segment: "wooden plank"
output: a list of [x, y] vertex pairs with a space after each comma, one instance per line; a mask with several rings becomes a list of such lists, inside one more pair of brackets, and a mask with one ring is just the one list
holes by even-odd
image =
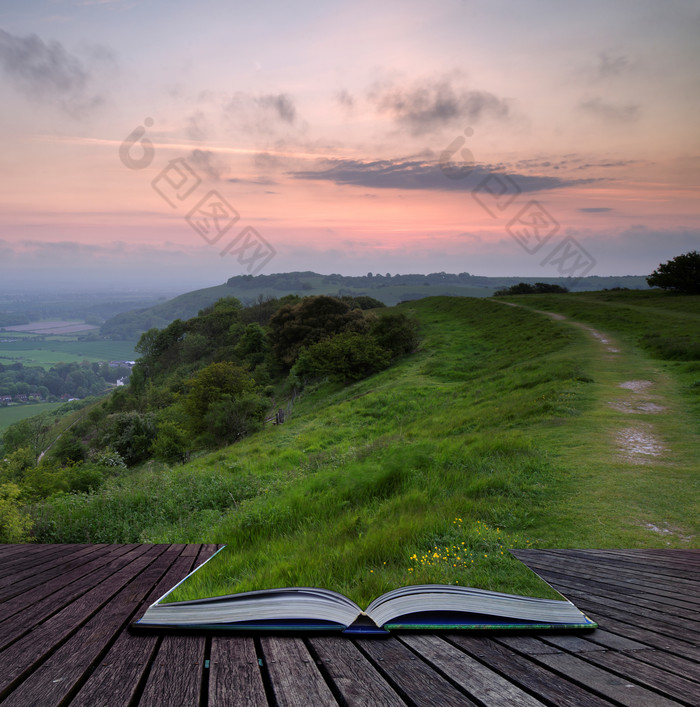
[[[643, 626], [645, 630], [668, 636], [673, 636], [675, 641], [686, 641], [689, 649], [696, 643], [697, 631], [685, 626], [666, 620], [664, 616], [654, 612], [644, 613], [634, 607], [629, 607], [622, 602], [593, 598], [584, 592], [570, 591], [569, 595], [571, 600], [587, 615], [593, 613], [600, 617], [608, 617]], [[602, 619], [604, 628], [608, 628], [605, 624], [606, 620]]]
[[607, 581], [595, 580], [588, 580], [584, 578], [574, 578], [561, 573], [549, 572], [545, 575], [550, 583], [554, 583], [565, 596], [569, 590], [584, 590], [588, 593], [601, 597], [612, 597], [622, 600], [627, 604], [652, 608], [659, 611], [674, 614], [681, 611], [697, 620], [700, 616], [700, 605], [687, 600], [687, 596], [667, 592], [663, 594], [657, 593], [648, 593], [640, 589], [638, 585], [634, 587], [622, 587], [611, 579]]
[[21, 552], [26, 545], [20, 544], [0, 543], [0, 558], [4, 557], [8, 557], [14, 554]]
[[[139, 546], [116, 545], [102, 551], [93, 559], [77, 566], [56, 577], [52, 577], [32, 588], [3, 601], [0, 605], [5, 616], [0, 621], [0, 625], [9, 620], [13, 623], [21, 623], [27, 627], [37, 623], [47, 615], [56, 611], [81, 593], [81, 587], [91, 587], [100, 581], [98, 570], [105, 568], [116, 559], [126, 554], [131, 550], [135, 550]], [[108, 570], [108, 574], [114, 571], [113, 567]]]
[[641, 622], [636, 621], [632, 623], [609, 616], [588, 614], [609, 632], [644, 644], [648, 647], [654, 648], [684, 657], [700, 658], [700, 652], [697, 648], [684, 641], [679, 641], [668, 635], [648, 630]]
[[377, 671], [369, 661], [347, 637], [316, 637], [309, 640], [313, 652], [345, 703], [354, 707], [400, 707], [406, 704]]
[[67, 610], [83, 595], [90, 591], [119, 571], [135, 559], [146, 552], [148, 546], [136, 545], [127, 552], [123, 553], [123, 546], [118, 546], [107, 558], [107, 564], [81, 576], [67, 587], [52, 595], [47, 596], [39, 603], [15, 613], [6, 621], [0, 624], [0, 645], [3, 649], [13, 641], [17, 640], [42, 622], [60, 611]]
[[266, 707], [268, 703], [253, 638], [247, 637], [224, 637], [214, 636], [212, 640], [210, 660], [210, 671], [208, 691], [209, 707], [226, 707], [230, 706], [251, 707]]
[[[599, 574], [572, 574], [562, 567], [561, 563], [555, 565], [532, 563], [531, 568], [557, 587], [566, 595], [569, 587], [580, 589], [585, 587], [587, 591], [600, 593], [607, 592], [612, 592], [617, 596], [633, 603], [642, 600], [656, 604], [661, 608], [667, 606], [674, 606], [696, 615], [700, 612], [700, 606], [692, 593], [686, 591], [682, 593], [673, 588], [674, 585], [670, 582], [654, 586], [644, 581], [642, 577], [628, 578], [623, 582], [621, 576], [606, 576]], [[697, 590], [700, 591], [700, 583]]]
[[542, 642], [572, 653], [587, 653], [601, 651], [606, 651], [607, 647], [589, 639], [588, 636], [566, 635], [542, 635]]
[[625, 550], [617, 549], [606, 550], [605, 555], [609, 557], [620, 556], [626, 557], [636, 560], [643, 556], [647, 561], [650, 557], [659, 567], [675, 568], [682, 569], [694, 567], [700, 571], [700, 552], [696, 549], [676, 549], [646, 548], [644, 549], [629, 549]]
[[512, 683], [520, 686], [525, 690], [558, 707], [608, 707], [613, 703], [593, 693], [589, 690], [573, 682], [566, 677], [555, 675], [545, 667], [540, 665], [489, 638], [455, 634], [450, 634], [449, 640], [464, 650], [470, 655], [498, 672]]
[[[10, 596], [12, 592], [16, 593], [23, 592], [39, 583], [43, 583], [50, 578], [61, 574], [68, 570], [88, 562], [109, 546], [104, 545], [91, 545], [73, 546], [57, 556], [53, 555], [50, 559], [38, 566], [33, 560], [34, 553], [28, 553], [28, 560], [26, 569], [14, 568], [9, 576], [0, 577], [0, 585], [4, 587], [0, 592], [0, 599]], [[6, 569], [3, 565], [3, 574]]]
[[573, 572], [593, 572], [597, 574], [614, 575], [619, 571], [630, 577], [644, 575], [650, 581], [665, 584], [671, 578], [682, 583], [697, 581], [697, 565], [680, 563], [677, 565], [661, 564], [656, 557], [645, 552], [639, 554], [633, 559], [627, 559], [619, 555], [615, 556], [615, 551], [598, 551], [594, 552], [582, 550], [552, 551], [532, 551], [514, 550], [513, 553], [527, 563], [556, 563], [563, 562]]
[[[644, 665], [639, 662], [636, 651], [632, 656], [615, 651], [611, 651], [581, 637], [572, 635], [561, 635], [559, 636], [543, 636], [541, 642], [555, 645], [570, 653], [578, 654], [586, 660], [618, 674], [624, 678], [635, 681], [653, 688], [674, 699], [683, 701], [683, 696], [697, 692], [700, 686], [685, 678], [674, 675], [656, 665]], [[499, 641], [512, 648], [519, 649], [515, 639], [504, 638]], [[663, 655], [656, 651], [657, 663], [663, 660]], [[542, 655], [547, 653], [531, 651], [527, 654]]]
[[424, 659], [436, 667], [485, 707], [502, 707], [506, 705], [517, 705], [521, 707], [536, 707], [544, 704], [492, 670], [475, 660], [453, 645], [434, 635], [416, 635], [401, 637], [402, 641], [416, 652]]
[[[99, 706], [110, 707], [114, 704], [130, 704], [140, 689], [140, 685], [154, 657], [161, 638], [155, 634], [132, 634], [126, 626], [121, 631], [117, 639], [85, 682], [71, 703], [71, 707], [94, 707]], [[164, 593], [192, 569], [192, 558], [181, 556], [185, 545], [171, 545], [162, 555], [164, 565], [168, 570], [147, 596], [130, 620], [143, 613], [146, 607]]]
[[697, 576], [698, 567], [700, 567], [700, 551], [692, 550], [673, 560], [673, 550], [666, 550], [662, 556], [646, 549], [632, 550], [593, 550], [579, 549], [571, 552], [570, 557], [578, 557], [589, 561], [600, 567], [604, 566], [610, 568], [620, 567], [649, 572], [653, 575], [665, 575], [675, 578], [693, 578]]
[[264, 663], [269, 675], [276, 702], [281, 707], [307, 707], [311, 705], [322, 707], [338, 704], [301, 638], [268, 636], [260, 639]]
[[518, 651], [526, 655], [536, 655], [546, 653], [559, 653], [560, 649], [541, 640], [537, 637], [525, 635], [514, 635], [510, 636], [494, 637], [494, 640], [508, 647]]
[[10, 572], [21, 571], [29, 566], [39, 567], [44, 563], [52, 560], [53, 558], [62, 556], [68, 546], [62, 545], [41, 545], [39, 546], [25, 545], [25, 552], [21, 552], [14, 554], [3, 562], [3, 575], [10, 576]]
[[538, 560], [529, 562], [528, 566], [553, 584], [561, 583], [581, 585], [588, 581], [594, 587], [600, 585], [604, 588], [616, 590], [618, 594], [632, 595], [643, 594], [649, 598], [657, 596], [687, 602], [697, 608], [697, 601], [696, 596], [699, 583], [691, 583], [690, 588], [685, 587], [681, 590], [674, 582], [666, 578], [660, 581], [654, 580], [639, 573], [627, 573], [622, 570], [618, 573], [604, 574], [594, 567], [582, 566], [576, 566], [552, 559], [545, 562]]
[[[161, 642], [147, 678], [141, 702], [147, 705], [159, 705], [168, 706], [173, 704], [186, 705], [197, 705], [201, 696], [204, 673], [206, 641], [203, 636], [191, 635], [187, 636], [165, 635]], [[182, 556], [191, 560], [193, 566], [197, 567], [214, 552], [214, 546], [188, 545], [184, 547]], [[185, 684], [189, 686], [185, 694], [179, 696], [181, 688]], [[177, 678], [173, 679], [173, 671], [177, 671]]]
[[660, 651], [648, 649], [635, 651], [633, 654], [634, 658], [662, 668], [668, 672], [686, 677], [700, 683], [700, 663], [696, 661], [673, 655]]
[[423, 661], [394, 636], [383, 640], [363, 639], [356, 641], [363, 652], [368, 655], [394, 688], [410, 703], [422, 707], [432, 707], [436, 705], [475, 705], [476, 703], [452, 685], [439, 673]]
[[[204, 668], [205, 637], [201, 636], [187, 635], [177, 637], [177, 640], [163, 640], [159, 648], [149, 674], [140, 702], [149, 707], [171, 707], [175, 704], [179, 707], [198, 707], [200, 698]], [[174, 639], [173, 635], [165, 638]]]
[[626, 651], [636, 651], [648, 649], [648, 646], [644, 644], [614, 633], [599, 628], [586, 635], [586, 639], [597, 643], [605, 648]]
[[602, 695], [628, 707], [638, 707], [642, 705], [646, 707], [673, 707], [679, 704], [675, 701], [669, 699], [647, 689], [629, 679], [623, 678], [595, 666], [575, 656], [564, 653], [535, 656], [535, 660], [544, 664], [570, 679], [575, 681], [587, 689]]
[[140, 559], [140, 571], [129, 584], [125, 583], [123, 589], [95, 615], [66, 641], [39, 666], [35, 668], [9, 698], [17, 704], [34, 704], [46, 707], [63, 704], [66, 698], [76, 687], [120, 629], [133, 613], [143, 597], [167, 568], [168, 558], [163, 557], [164, 546], [150, 546]]
[[651, 688], [680, 703], [695, 707], [700, 703], [700, 685], [696, 682], [669, 672], [655, 665], [644, 663], [631, 656], [620, 653], [607, 651], [600, 653], [586, 655], [587, 660], [609, 671], [613, 671], [626, 679], [632, 680]]
[[[674, 587], [691, 589], [697, 582], [697, 572], [691, 568], [687, 570], [673, 570], [669, 569], [664, 572], [657, 572], [654, 561], [647, 556], [646, 562], [624, 562], [616, 558], [600, 555], [595, 558], [582, 556], [582, 551], [571, 551], [571, 555], [566, 558], [567, 572], [573, 575], [589, 572], [596, 576], [606, 576], [635, 581], [642, 579], [644, 584], [650, 586], [657, 585], [662, 588], [668, 585], [669, 578], [673, 579]], [[540, 556], [529, 560], [534, 564], [559, 564], [558, 559], [552, 557]]]
[[112, 575], [81, 597], [47, 620], [35, 627], [27, 634], [0, 653], [0, 664], [4, 665], [0, 677], [0, 698], [20, 679], [35, 670], [49, 652], [54, 650], [73, 634], [86, 622], [99, 612], [101, 620], [104, 612], [100, 611], [122, 587], [137, 576], [154, 558], [163, 552], [163, 546], [146, 546], [145, 553], [142, 547], [133, 551], [139, 555], [120, 571]]

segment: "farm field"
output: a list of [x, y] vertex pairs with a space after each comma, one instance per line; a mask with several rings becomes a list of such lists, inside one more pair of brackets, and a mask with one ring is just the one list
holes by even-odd
[[33, 404], [12, 405], [4, 407], [0, 407], [0, 435], [11, 425], [23, 419], [41, 414], [45, 412], [52, 412], [58, 409], [64, 403], [31, 403]]
[[66, 335], [76, 334], [82, 332], [98, 330], [98, 326], [88, 324], [82, 321], [46, 320], [48, 321], [39, 321], [26, 324], [10, 325], [3, 328], [7, 331], [14, 332], [23, 332], [35, 334]]
[[81, 362], [85, 360], [92, 362], [99, 362], [117, 360], [134, 360], [137, 356], [134, 350], [135, 342], [102, 340], [92, 341], [79, 341], [72, 337], [55, 337], [43, 341], [38, 336], [19, 335], [16, 341], [6, 341], [13, 337], [8, 332], [0, 336], [0, 363], [7, 365], [18, 362], [26, 366], [42, 366], [47, 369], [57, 363]]

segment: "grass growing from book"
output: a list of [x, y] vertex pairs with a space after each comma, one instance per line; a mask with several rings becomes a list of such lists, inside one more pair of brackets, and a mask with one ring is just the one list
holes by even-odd
[[457, 518], [443, 543], [411, 553], [404, 562], [381, 561], [359, 575], [352, 586], [344, 586], [342, 594], [318, 583], [319, 573], [307, 569], [314, 564], [300, 563], [288, 587], [279, 587], [261, 572], [250, 576], [236, 569], [240, 555], [234, 548], [224, 548], [153, 605], [137, 625], [141, 627], [214, 628], [230, 630], [342, 630], [348, 633], [383, 634], [388, 630], [531, 628], [595, 628], [594, 624], [548, 584], [509, 553], [507, 547], [512, 544], [530, 546], [529, 542], [477, 521], [465, 527], [461, 518]]

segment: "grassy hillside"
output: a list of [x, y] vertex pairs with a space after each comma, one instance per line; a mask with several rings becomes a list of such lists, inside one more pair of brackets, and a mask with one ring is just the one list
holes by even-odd
[[[202, 309], [223, 297], [235, 297], [247, 306], [259, 298], [280, 297], [290, 294], [303, 296], [314, 295], [327, 295], [370, 296], [390, 307], [401, 302], [436, 296], [488, 297], [498, 289], [523, 281], [533, 283], [538, 280], [565, 286], [572, 285], [569, 278], [541, 278], [485, 277], [462, 273], [458, 275], [444, 273], [359, 276], [323, 275], [309, 271], [267, 275], [231, 277], [226, 284], [189, 292], [152, 307], [121, 313], [104, 323], [101, 330], [103, 335], [113, 338], [137, 339], [140, 333], [153, 327], [162, 328], [177, 318], [186, 319], [193, 317]], [[576, 290], [597, 290], [614, 287], [647, 288], [645, 278], [640, 276], [600, 277], [590, 276], [574, 281]]]
[[[630, 424], [609, 406], [622, 382], [655, 374], [658, 365], [621, 332], [625, 354], [606, 364], [608, 353], [589, 332], [538, 313], [486, 299], [436, 298], [401, 305], [420, 319], [423, 339], [420, 351], [387, 370], [348, 387], [326, 383], [304, 392], [284, 426], [270, 426], [230, 447], [171, 469], [155, 462], [114, 479], [96, 493], [57, 496], [33, 507], [36, 538], [45, 542], [226, 542], [230, 558], [193, 583], [193, 592], [236, 591], [271, 586], [310, 584], [338, 589], [362, 603], [396, 585], [436, 580], [498, 587], [505, 577], [512, 592], [531, 590], [527, 576], [518, 575], [507, 555], [507, 547], [685, 547], [696, 544], [698, 492], [696, 459], [700, 458], [697, 420], [672, 371], [656, 380], [668, 411], [658, 423], [666, 451], [647, 463], [625, 457], [616, 446], [615, 427]], [[558, 295], [557, 307], [577, 297]]]

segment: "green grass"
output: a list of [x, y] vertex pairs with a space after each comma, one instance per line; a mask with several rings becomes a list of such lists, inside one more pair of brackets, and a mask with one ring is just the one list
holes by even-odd
[[[363, 604], [384, 591], [409, 582], [442, 581], [527, 592], [538, 590], [507, 553], [508, 547], [686, 547], [696, 545], [698, 493], [696, 459], [700, 458], [697, 419], [676, 375], [633, 344], [634, 333], [624, 334], [626, 354], [610, 360], [589, 333], [549, 317], [489, 300], [436, 298], [401, 305], [421, 320], [423, 341], [420, 351], [390, 369], [347, 388], [328, 383], [304, 392], [284, 426], [269, 427], [229, 448], [202, 456], [173, 471], [153, 463], [110, 482], [96, 494], [57, 497], [33, 508], [36, 538], [44, 542], [226, 542], [230, 549], [175, 598], [275, 586], [314, 585], [337, 589]], [[654, 419], [671, 453], [653, 466], [629, 464], [615, 456], [614, 425], [620, 422], [608, 404], [619, 381], [652, 377], [669, 403], [669, 412]], [[648, 526], [671, 529], [661, 535]]]
[[19, 362], [26, 366], [41, 366], [47, 369], [59, 362], [67, 363], [87, 361], [94, 362], [101, 362], [115, 360], [134, 360], [137, 356], [134, 350], [135, 342], [123, 341], [79, 341], [64, 337], [54, 337], [41, 342], [37, 336], [21, 336], [19, 341], [9, 342], [0, 342], [0, 363], [7, 365], [13, 363]]
[[0, 435], [11, 425], [23, 419], [35, 416], [45, 412], [52, 412], [57, 410], [63, 403], [31, 403], [33, 404], [13, 405], [4, 407], [0, 407]]

